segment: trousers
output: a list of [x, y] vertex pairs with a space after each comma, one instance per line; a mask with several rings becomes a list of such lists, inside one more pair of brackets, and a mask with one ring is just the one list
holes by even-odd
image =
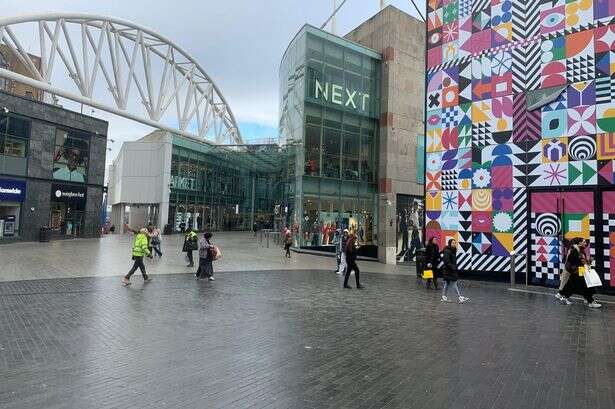
[[134, 257], [134, 261], [133, 265], [131, 269], [126, 276], [126, 278], [130, 279], [130, 277], [134, 274], [137, 269], [137, 268], [141, 270], [140, 271], [144, 279], [148, 277], [147, 276], [145, 266], [143, 261], [143, 257]]
[[359, 277], [360, 271], [358, 267], [358, 266], [354, 260], [350, 260], [349, 262], [347, 259], [346, 264], [347, 264], [344, 279], [344, 286], [345, 288], [348, 284], [349, 277], [352, 271], [356, 272], [355, 273], [355, 277], [356, 285], [358, 288], [360, 285], [360, 281]]

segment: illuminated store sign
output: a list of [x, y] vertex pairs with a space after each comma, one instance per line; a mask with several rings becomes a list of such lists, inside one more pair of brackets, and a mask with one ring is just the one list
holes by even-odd
[[356, 90], [352, 90], [339, 85], [326, 82], [323, 83], [315, 79], [314, 94], [315, 99], [324, 99], [325, 101], [345, 107], [357, 109], [363, 111], [367, 111], [370, 95]]

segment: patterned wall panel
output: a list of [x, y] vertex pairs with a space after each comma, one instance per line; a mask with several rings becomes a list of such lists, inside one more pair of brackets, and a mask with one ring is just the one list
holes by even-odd
[[[459, 265], [463, 269], [486, 273], [509, 271], [510, 255], [514, 250], [516, 268], [525, 270], [527, 249], [548, 251], [557, 244], [550, 235], [531, 237], [526, 233], [537, 226], [528, 225], [530, 192], [534, 188], [578, 189], [584, 187], [594, 189], [612, 186], [615, 181], [615, 2], [611, 0], [429, 0], [427, 4], [428, 32], [427, 140], [428, 236], [455, 237], [460, 241]], [[532, 111], [527, 110], [527, 92], [554, 86], [566, 86], [556, 101]], [[544, 265], [532, 265], [534, 273], [555, 279], [555, 262], [545, 257]], [[588, 215], [593, 232], [594, 209]]]

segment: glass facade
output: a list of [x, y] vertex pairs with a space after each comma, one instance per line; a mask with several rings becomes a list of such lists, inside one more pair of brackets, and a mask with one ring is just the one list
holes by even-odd
[[208, 145], [176, 136], [173, 141], [171, 172], [170, 201], [168, 223], [174, 231], [181, 231], [187, 228], [216, 231], [247, 230], [253, 228], [252, 224], [258, 222], [260, 227], [274, 228], [275, 222], [284, 223], [284, 214], [290, 204], [283, 200], [290, 188], [285, 172], [280, 170], [285, 167], [289, 150], [283, 150], [276, 146], [269, 145], [246, 147], [229, 147]]
[[288, 146], [296, 146], [297, 152], [294, 162], [295, 187], [291, 217], [297, 245], [307, 247], [331, 247], [335, 228], [347, 228], [356, 232], [360, 242], [365, 245], [375, 244], [377, 212], [377, 161], [380, 100], [380, 56], [374, 51], [306, 25], [290, 44], [280, 65], [280, 131], [282, 139]]
[[13, 175], [26, 176], [27, 164], [28, 150], [31, 126], [31, 121], [12, 114], [8, 115], [0, 114], [0, 173], [4, 174]]
[[88, 165], [89, 155], [89, 140], [90, 136], [88, 133], [58, 128], [56, 131], [55, 148], [53, 162], [53, 179], [66, 181], [83, 183], [87, 182]]

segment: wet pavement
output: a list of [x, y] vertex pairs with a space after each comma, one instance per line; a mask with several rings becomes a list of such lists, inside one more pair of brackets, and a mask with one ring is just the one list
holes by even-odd
[[[436, 292], [426, 290], [411, 276], [366, 273], [361, 275], [366, 290], [344, 290], [330, 269], [248, 270], [217, 273], [215, 282], [198, 281], [190, 274], [157, 272], [152, 283], [145, 284], [137, 274], [131, 287], [123, 287], [102, 267], [93, 265], [96, 277], [43, 279], [0, 283], [0, 408], [317, 408], [516, 408], [615, 408], [615, 308], [611, 304], [600, 310], [588, 310], [579, 301], [570, 307], [554, 303], [554, 297], [508, 291], [506, 285], [471, 282], [462, 282], [462, 291], [471, 298], [470, 304], [441, 303]], [[83, 267], [76, 265], [83, 255], [77, 249], [66, 256], [73, 274]], [[45, 268], [61, 272], [60, 259], [54, 255]]]

